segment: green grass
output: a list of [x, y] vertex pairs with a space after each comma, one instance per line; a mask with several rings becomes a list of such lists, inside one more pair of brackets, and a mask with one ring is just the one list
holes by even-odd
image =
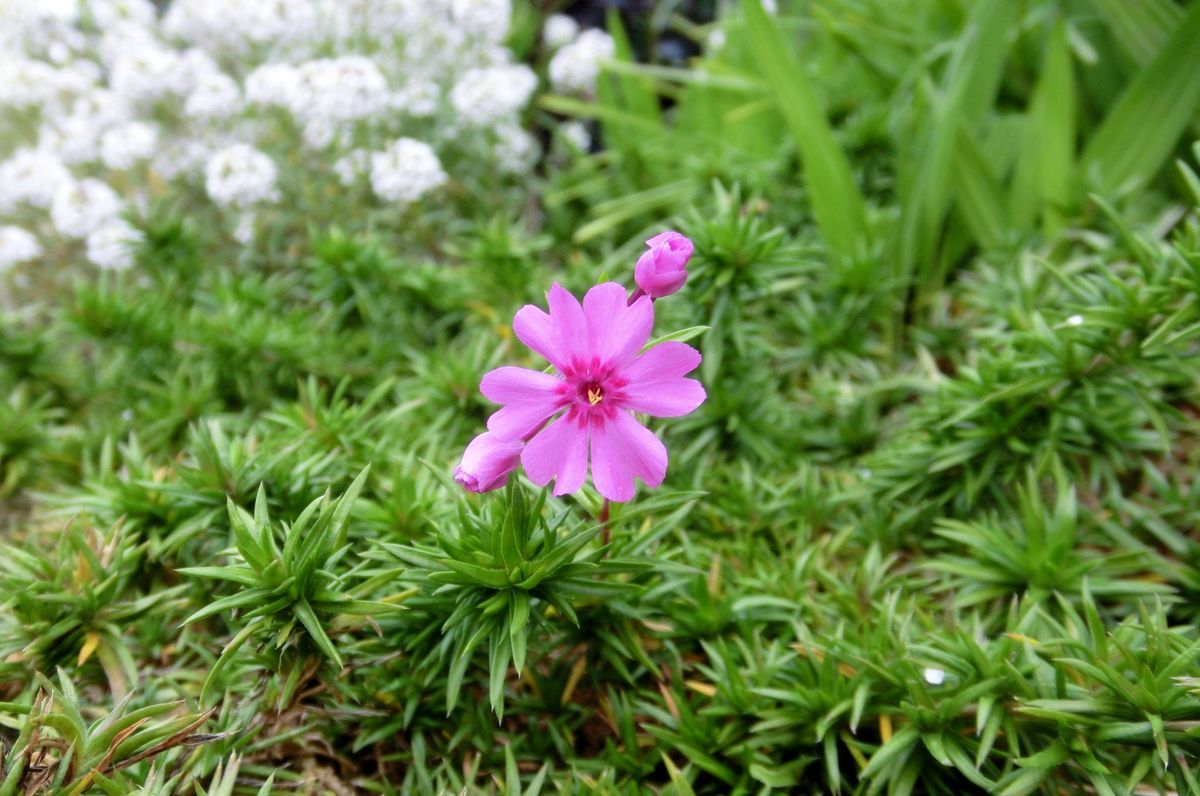
[[[531, 121], [553, 128], [564, 115], [595, 120], [606, 148], [590, 156], [553, 149], [539, 172], [518, 183], [486, 176], [391, 219], [356, 195], [307, 191], [303, 202], [263, 218], [264, 234], [244, 248], [228, 238], [194, 186], [172, 186], [137, 219], [146, 236], [132, 272], [95, 274], [73, 250], [53, 252], [36, 280], [7, 283], [0, 347], [0, 794], [77, 793], [931, 794], [1200, 793], [1200, 445], [1200, 151], [1192, 143], [1200, 98], [1197, 2], [834, 0], [790, 3], [777, 18], [744, 0], [717, 23], [725, 38], [684, 69], [634, 64], [627, 36], [712, 33], [663, 10], [652, 18], [665, 28], [624, 32], [595, 99], [543, 96]], [[578, 293], [603, 277], [628, 283], [644, 238], [671, 225], [696, 242], [687, 287], [656, 305], [657, 330], [700, 348], [708, 400], [694, 415], [654, 424], [671, 453], [666, 484], [609, 509], [591, 488], [561, 499], [522, 480], [482, 497], [463, 493], [448, 474], [493, 407], [477, 392], [481, 375], [501, 363], [543, 367], [511, 336], [511, 315], [557, 280]]]

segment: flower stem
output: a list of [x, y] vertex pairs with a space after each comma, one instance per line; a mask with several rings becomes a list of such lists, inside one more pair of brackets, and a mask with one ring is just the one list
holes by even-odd
[[602, 527], [602, 544], [606, 547], [610, 542], [611, 536], [608, 524], [610, 513], [610, 503], [608, 499], [605, 499], [601, 508], [598, 519]]

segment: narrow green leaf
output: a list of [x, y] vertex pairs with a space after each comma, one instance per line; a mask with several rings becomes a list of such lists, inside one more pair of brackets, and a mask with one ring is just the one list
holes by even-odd
[[836, 141], [823, 109], [804, 72], [789, 49], [777, 21], [765, 12], [759, 0], [742, 0], [742, 7], [754, 55], [788, 124], [800, 155], [815, 219], [829, 248], [842, 256], [851, 257], [865, 253], [869, 248], [866, 204], [853, 177], [848, 160]]
[[1135, 190], [1150, 181], [1166, 163], [1200, 104], [1200, 3], [1193, 3], [1156, 55], [1123, 91], [1085, 148], [1082, 163], [1084, 176], [1101, 191], [1111, 194]]
[[1051, 232], [1061, 226], [1062, 218], [1058, 210], [1070, 203], [1074, 176], [1076, 93], [1066, 22], [1059, 19], [1049, 35], [1040, 74], [1031, 99], [1024, 129], [1023, 140], [1010, 195], [1010, 212], [1015, 225], [1022, 230], [1031, 228], [1040, 210], [1046, 231]]
[[1178, 5], [1170, 0], [1093, 0], [1093, 4], [1112, 33], [1118, 44], [1140, 67], [1150, 63], [1163, 46], [1183, 16], [1183, 12]]
[[294, 610], [297, 617], [308, 631], [310, 636], [324, 654], [340, 669], [343, 665], [340, 655], [329, 638], [307, 600], [302, 597], [294, 605]]

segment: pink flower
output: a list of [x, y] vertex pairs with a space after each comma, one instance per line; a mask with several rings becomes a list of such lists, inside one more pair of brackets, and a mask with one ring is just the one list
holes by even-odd
[[641, 255], [635, 266], [635, 280], [641, 291], [655, 299], [673, 294], [679, 290], [687, 280], [686, 266], [694, 251], [694, 245], [688, 238], [675, 231], [666, 231], [646, 241], [649, 250]]
[[520, 460], [532, 482], [544, 485], [555, 479], [554, 495], [571, 493], [582, 487], [588, 471], [589, 446], [593, 481], [600, 494], [611, 501], [628, 501], [635, 493], [635, 476], [654, 488], [664, 479], [668, 459], [665, 447], [657, 437], [633, 417], [633, 411], [664, 418], [685, 415], [699, 406], [707, 397], [700, 382], [682, 377], [701, 363], [700, 352], [680, 342], [666, 342], [640, 353], [649, 337], [654, 319], [652, 302], [646, 295], [629, 304], [624, 288], [613, 281], [590, 288], [581, 305], [575, 297], [556, 283], [548, 292], [549, 314], [529, 304], [514, 316], [513, 331], [524, 344], [553, 363], [558, 375], [517, 367], [502, 367], [485, 374], [480, 389], [488, 399], [504, 405], [488, 419], [488, 431], [504, 440], [528, 440]]
[[454, 480], [468, 491], [479, 493], [490, 491], [505, 485], [508, 476], [518, 465], [524, 444], [519, 441], [506, 441], [488, 431], [475, 437], [467, 447], [459, 464], [454, 470]]

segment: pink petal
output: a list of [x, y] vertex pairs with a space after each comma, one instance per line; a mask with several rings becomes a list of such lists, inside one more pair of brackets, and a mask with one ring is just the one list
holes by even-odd
[[659, 417], [674, 417], [687, 414], [696, 409], [706, 398], [706, 391], [697, 380], [683, 378], [683, 375], [695, 369], [702, 362], [700, 353], [688, 345], [673, 341], [659, 344], [643, 354], [621, 370], [621, 375], [630, 382], [623, 388], [624, 398], [623, 405], [629, 409]]
[[512, 327], [515, 335], [521, 342], [553, 364], [558, 370], [563, 371], [569, 357], [564, 357], [559, 345], [559, 336], [555, 324], [550, 315], [533, 305], [525, 305], [515, 315]]
[[630, 304], [624, 287], [614, 282], [606, 282], [591, 288], [585, 296], [583, 303], [583, 312], [586, 318], [591, 353], [603, 363], [621, 364], [634, 357], [649, 338], [654, 320], [653, 306], [649, 297], [645, 296]]
[[583, 485], [587, 471], [588, 429], [573, 422], [564, 415], [543, 430], [527, 444], [521, 456], [521, 462], [528, 476], [533, 483], [543, 486], [555, 477], [553, 494], [557, 496], [577, 491]]
[[628, 409], [656, 417], [678, 417], [689, 414], [701, 405], [706, 398], [706, 392], [701, 383], [693, 379], [666, 380], [652, 385], [640, 385], [637, 389], [625, 388], [623, 406]]
[[552, 375], [517, 367], [506, 366], [494, 370], [484, 375], [480, 386], [481, 392], [489, 399], [506, 405], [488, 418], [487, 428], [500, 439], [513, 441], [525, 439], [535, 432], [562, 405], [557, 388], [562, 382]]
[[502, 404], [543, 400], [555, 400], [558, 394], [556, 389], [563, 382], [553, 375], [525, 368], [510, 366], [504, 366], [486, 373], [480, 383], [480, 390], [485, 397], [494, 402]]
[[578, 301], [572, 294], [555, 282], [548, 292], [548, 301], [550, 313], [557, 335], [558, 350], [565, 364], [570, 365], [572, 360], [589, 358], [588, 334], [586, 321], [583, 310]]
[[651, 431], [640, 424], [626, 411], [618, 410], [612, 417], [592, 428], [591, 452], [593, 481], [598, 492], [607, 499], [620, 502], [632, 499], [635, 493], [634, 476], [638, 477], [650, 487], [658, 487], [665, 476], [668, 458], [665, 446]]

